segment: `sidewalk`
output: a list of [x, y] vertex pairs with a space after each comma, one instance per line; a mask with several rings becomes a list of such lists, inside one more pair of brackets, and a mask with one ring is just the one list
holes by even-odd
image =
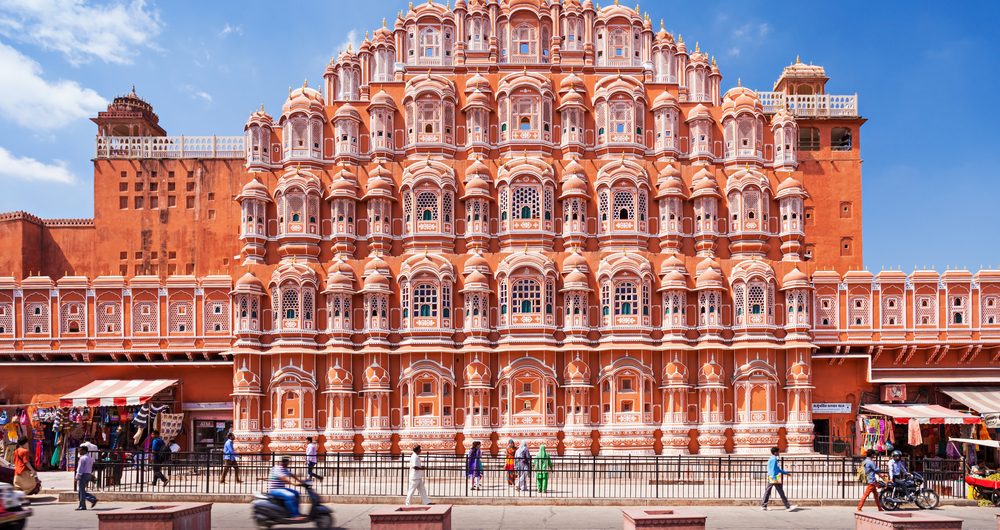
[[[454, 506], [453, 511], [453, 528], [475, 530], [521, 530], [526, 529], [551, 530], [617, 530], [623, 527], [621, 511], [618, 507], [488, 506]], [[827, 507], [805, 508], [791, 514], [778, 508], [764, 513], [755, 507], [706, 506], [689, 508], [690, 510], [708, 515], [708, 529], [750, 529], [775, 528], [828, 530], [854, 528], [854, 509], [846, 507]], [[36, 512], [28, 527], [58, 530], [92, 529], [97, 527], [96, 511], [125, 507], [136, 507], [144, 504], [104, 502], [98, 504], [95, 511], [74, 512], [75, 503], [59, 503], [40, 501], [34, 505]], [[250, 507], [246, 504], [215, 504], [213, 508], [213, 530], [254, 528], [250, 518]], [[934, 512], [939, 514], [963, 518], [965, 530], [996, 529], [995, 508], [945, 507]], [[333, 505], [336, 527], [348, 530], [369, 529], [368, 513], [380, 505], [338, 505]]]

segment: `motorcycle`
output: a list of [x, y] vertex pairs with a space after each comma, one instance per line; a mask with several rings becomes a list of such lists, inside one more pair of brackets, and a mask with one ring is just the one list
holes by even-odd
[[902, 504], [913, 503], [922, 509], [932, 509], [938, 507], [940, 500], [938, 494], [931, 489], [923, 487], [924, 477], [918, 473], [911, 473], [908, 478], [901, 483], [889, 483], [879, 494], [880, 503], [886, 510], [893, 511], [899, 509]]
[[258, 528], [267, 529], [274, 525], [299, 524], [313, 522], [319, 530], [329, 530], [333, 525], [333, 513], [331, 509], [323, 505], [319, 495], [312, 486], [311, 481], [304, 481], [303, 485], [310, 503], [309, 512], [304, 519], [298, 520], [293, 519], [288, 512], [282, 499], [265, 493], [255, 494], [252, 504], [253, 517]]

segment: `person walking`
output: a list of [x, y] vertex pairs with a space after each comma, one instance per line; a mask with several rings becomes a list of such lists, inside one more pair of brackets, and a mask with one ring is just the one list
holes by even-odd
[[416, 445], [412, 451], [409, 464], [409, 485], [405, 503], [408, 507], [410, 505], [414, 494], [419, 492], [423, 505], [430, 505], [430, 500], [426, 492], [425, 479], [425, 472], [426, 466], [423, 465], [420, 455], [421, 451], [421, 445]]
[[87, 488], [89, 485], [93, 476], [94, 458], [87, 445], [81, 445], [78, 449], [79, 458], [77, 463], [76, 474], [79, 504], [76, 510], [87, 510], [85, 502], [89, 500], [91, 509], [99, 502], [95, 496], [87, 492]]
[[518, 480], [517, 491], [528, 491], [532, 462], [532, 457], [528, 446], [527, 441], [522, 441], [520, 446], [517, 451], [515, 457], [515, 469], [518, 475]]
[[162, 439], [158, 430], [152, 430], [153, 439], [151, 443], [153, 478], [151, 485], [156, 486], [161, 479], [165, 487], [169, 481], [162, 470], [163, 466], [169, 451], [167, 447], [166, 442]]
[[224, 444], [223, 453], [223, 468], [220, 480], [220, 484], [224, 484], [231, 468], [234, 474], [236, 483], [241, 483], [237, 461], [237, 454], [234, 447], [234, 442], [235, 438], [234, 434], [230, 432], [227, 436], [227, 440]]
[[536, 473], [537, 491], [540, 493], [547, 493], [548, 485], [548, 475], [552, 468], [551, 458], [548, 453], [545, 445], [543, 443], [540, 447], [538, 455], [534, 462]]
[[471, 489], [476, 490], [481, 489], [481, 485], [483, 473], [483, 469], [481, 445], [481, 441], [474, 441], [472, 446], [469, 451], [466, 458], [466, 471], [467, 479], [471, 479], [472, 483]]
[[308, 471], [307, 472], [307, 479], [311, 478], [315, 478], [321, 482], [324, 478], [314, 471], [318, 464], [318, 444], [315, 443], [312, 437], [307, 437], [306, 454], [306, 459]]
[[14, 466], [14, 474], [13, 485], [27, 495], [31, 495], [37, 492], [38, 487], [37, 472], [31, 462], [30, 450], [28, 448], [29, 442], [27, 437], [21, 436], [16, 443], [17, 447], [14, 451], [12, 459]]
[[778, 447], [772, 447], [770, 451], [771, 455], [767, 464], [767, 485], [761, 503], [761, 510], [767, 510], [772, 490], [776, 490], [784, 505], [787, 511], [791, 512], [797, 510], [797, 506], [790, 504], [783, 490], [783, 477], [791, 474], [779, 466], [779, 454], [780, 451]]
[[517, 473], [515, 469], [516, 447], [514, 439], [510, 439], [507, 446], [505, 454], [505, 463], [504, 467], [507, 477], [507, 482], [509, 486], [514, 486], [517, 479]]
[[866, 457], [862, 463], [862, 468], [866, 481], [866, 487], [857, 507], [857, 511], [862, 511], [865, 503], [869, 495], [874, 496], [875, 501], [878, 511], [883, 511], [878, 495], [878, 490], [881, 483], [879, 479], [879, 475], [884, 475], [884, 472], [878, 469], [877, 465], [874, 463], [873, 458], [877, 453], [873, 448], [866, 451]]

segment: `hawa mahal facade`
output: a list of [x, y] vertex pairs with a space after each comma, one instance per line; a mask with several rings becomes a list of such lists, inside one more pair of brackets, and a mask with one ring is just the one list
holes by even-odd
[[856, 96], [830, 95], [824, 68], [796, 61], [782, 71], [771, 92], [724, 86], [716, 59], [629, 7], [568, 0], [460, 0], [412, 6], [330, 62], [318, 86], [291, 88], [279, 112], [253, 111], [239, 137], [167, 136], [150, 104], [132, 93], [117, 98], [93, 120], [97, 125], [94, 219], [41, 219], [20, 211], [0, 216], [1, 270], [10, 271], [0, 282], [0, 354], [24, 376], [6, 386], [11, 402], [67, 391], [96, 378], [180, 378], [189, 415], [229, 420], [243, 451], [300, 451], [310, 435], [331, 452], [399, 452], [421, 443], [426, 452], [459, 452], [478, 439], [493, 447], [509, 438], [556, 447], [561, 454], [761, 454], [778, 443], [794, 454], [812, 452], [815, 421], [827, 418], [829, 431], [849, 428], [853, 417], [813, 416], [813, 401], [854, 403], [884, 383], [932, 384], [966, 380], [973, 369], [981, 381], [1000, 381], [1000, 271], [864, 271], [862, 257], [860, 118]]

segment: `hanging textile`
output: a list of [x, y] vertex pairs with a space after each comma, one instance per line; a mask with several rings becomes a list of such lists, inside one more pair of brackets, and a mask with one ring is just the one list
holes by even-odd
[[173, 440], [177, 436], [178, 436], [182, 428], [184, 415], [183, 413], [174, 414], [166, 413], [160, 414], [160, 429], [159, 429], [164, 440], [169, 441]]
[[907, 438], [907, 443], [911, 446], [918, 446], [923, 443], [919, 421], [915, 418], [911, 418], [908, 423]]

